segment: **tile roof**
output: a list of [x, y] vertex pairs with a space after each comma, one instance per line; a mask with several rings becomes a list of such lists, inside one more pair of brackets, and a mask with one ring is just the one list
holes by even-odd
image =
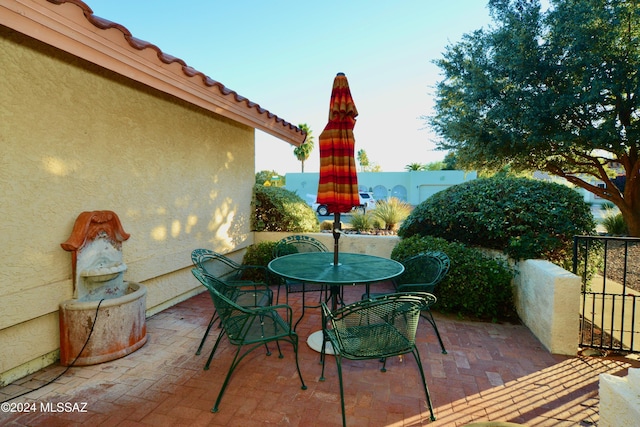
[[90, 7], [80, 0], [0, 0], [0, 23], [39, 40], [140, 82], [231, 119], [263, 131], [296, 146], [301, 144], [306, 136], [300, 129], [190, 66], [183, 60], [168, 54], [152, 43], [134, 37], [128, 29], [121, 25], [95, 15]]

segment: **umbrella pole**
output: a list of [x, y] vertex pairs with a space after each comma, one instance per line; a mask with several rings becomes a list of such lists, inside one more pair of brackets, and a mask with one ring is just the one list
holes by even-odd
[[334, 237], [334, 267], [339, 265], [338, 257], [339, 251], [339, 247], [340, 229], [341, 231], [340, 222], [340, 213], [334, 213], [333, 235]]

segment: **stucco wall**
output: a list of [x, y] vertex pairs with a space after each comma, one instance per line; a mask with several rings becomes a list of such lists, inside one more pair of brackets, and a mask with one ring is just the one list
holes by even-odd
[[579, 277], [546, 260], [525, 260], [517, 263], [516, 268], [517, 272], [514, 279], [514, 300], [518, 314], [522, 321], [551, 353], [569, 355], [574, 355], [578, 352], [579, 338], [579, 321], [581, 286], [581, 282]]
[[[389, 258], [393, 249], [400, 239], [396, 236], [373, 236], [365, 235], [343, 234], [339, 240], [339, 251], [377, 256], [385, 258]], [[259, 243], [263, 241], [278, 241], [288, 236], [295, 234], [303, 234], [308, 235], [320, 241], [331, 251], [333, 252], [335, 241], [332, 233], [299, 233], [277, 232], [255, 232], [254, 243]]]
[[631, 426], [638, 425], [640, 418], [640, 369], [635, 368], [630, 368], [626, 377], [621, 378], [615, 375], [603, 374], [599, 374], [599, 411], [600, 419], [598, 425], [601, 427], [610, 427]]
[[205, 246], [221, 252], [232, 251], [252, 243], [248, 217], [254, 173], [254, 130], [145, 87], [0, 26], [0, 143], [2, 147], [0, 158], [0, 233], [3, 250], [0, 267], [0, 385], [11, 380], [15, 368], [28, 363], [30, 371], [51, 362], [59, 345], [57, 304], [72, 297], [71, 255], [59, 246], [69, 237], [76, 217], [83, 211], [109, 209], [118, 214], [125, 230], [132, 236], [123, 246], [124, 262], [129, 266], [124, 279], [144, 283], [148, 288], [147, 307], [150, 314], [201, 290], [189, 272], [191, 249]]

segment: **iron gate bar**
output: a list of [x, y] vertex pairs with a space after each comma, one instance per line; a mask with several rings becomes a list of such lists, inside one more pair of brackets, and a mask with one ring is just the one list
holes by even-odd
[[[629, 276], [629, 245], [640, 244], [640, 238], [603, 236], [582, 236], [574, 236], [573, 257], [573, 273], [577, 275], [580, 267], [582, 279], [582, 308], [580, 328], [580, 346], [587, 347], [639, 353], [640, 349], [635, 349], [636, 319], [637, 299], [640, 295], [637, 291], [628, 289], [627, 283]], [[587, 280], [589, 269], [589, 256], [593, 249], [598, 247], [599, 241], [603, 252], [602, 287], [596, 292], [592, 291]], [[622, 280], [621, 291], [612, 279], [608, 284], [608, 275], [610, 264], [610, 244], [614, 242], [621, 242], [623, 246]], [[585, 330], [588, 321], [591, 326], [589, 336], [585, 337]], [[596, 328], [600, 330], [599, 343], [596, 343]], [[587, 306], [591, 307], [591, 314], [587, 315]], [[616, 320], [620, 324], [617, 329]], [[625, 342], [628, 333], [629, 340]], [[599, 316], [596, 308], [600, 309]], [[584, 262], [581, 269], [580, 262]], [[608, 319], [610, 324], [605, 324]], [[628, 312], [631, 308], [630, 317]], [[595, 300], [601, 298], [600, 302]]]

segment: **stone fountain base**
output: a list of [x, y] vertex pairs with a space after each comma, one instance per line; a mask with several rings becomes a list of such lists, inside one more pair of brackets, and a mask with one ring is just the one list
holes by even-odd
[[115, 298], [104, 299], [100, 305], [94, 327], [88, 344], [83, 348], [91, 331], [99, 301], [80, 301], [76, 299], [68, 300], [61, 303], [59, 311], [60, 335], [60, 363], [65, 366], [71, 365], [82, 350], [82, 352], [75, 362], [74, 366], [86, 366], [105, 362], [123, 357], [135, 351], [144, 345], [147, 339], [146, 330], [146, 318], [145, 314], [147, 289], [144, 285], [132, 282], [125, 282], [128, 286], [125, 295]]

